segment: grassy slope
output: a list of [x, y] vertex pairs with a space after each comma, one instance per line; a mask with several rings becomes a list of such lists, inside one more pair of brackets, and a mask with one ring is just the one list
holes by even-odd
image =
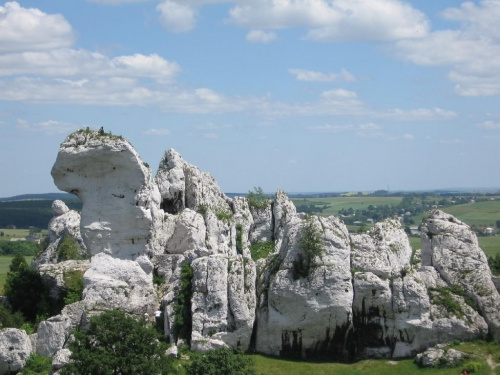
[[[379, 360], [366, 360], [357, 362], [353, 364], [304, 362], [287, 360], [272, 358], [260, 355], [252, 355], [251, 357], [254, 361], [257, 372], [267, 375], [297, 375], [301, 374], [332, 375], [337, 374], [350, 375], [373, 374], [378, 375], [382, 374], [387, 375], [417, 375], [422, 374], [459, 375], [462, 369], [461, 367], [437, 369], [421, 369], [414, 364], [412, 359], [407, 359], [399, 361]], [[481, 341], [458, 344], [455, 349], [468, 353], [474, 356], [471, 360], [480, 362], [482, 365], [479, 371], [474, 375], [500, 374], [500, 366], [494, 371], [490, 368], [486, 360], [490, 354], [494, 362], [500, 362], [500, 343], [488, 343]]]
[[494, 201], [489, 201], [459, 205], [443, 208], [444, 211], [455, 216], [455, 217], [471, 226], [484, 227], [495, 227], [496, 220], [500, 220], [500, 200], [496, 200]]

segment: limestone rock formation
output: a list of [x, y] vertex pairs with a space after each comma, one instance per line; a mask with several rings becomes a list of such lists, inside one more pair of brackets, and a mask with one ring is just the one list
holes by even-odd
[[90, 261], [86, 260], [77, 261], [75, 260], [70, 260], [54, 264], [50, 263], [42, 264], [38, 266], [38, 271], [49, 288], [49, 296], [54, 300], [58, 300], [62, 298], [64, 293], [67, 289], [66, 284], [66, 277], [72, 272], [76, 272], [83, 274], [86, 272], [90, 265]]
[[14, 373], [22, 369], [32, 351], [31, 340], [24, 330], [22, 330], [11, 328], [0, 330], [0, 375]]
[[438, 271], [440, 275], [449, 285], [461, 288], [466, 296], [472, 299], [478, 306], [481, 314], [487, 322], [490, 331], [495, 340], [500, 340], [500, 296], [492, 280], [486, 256], [479, 246], [476, 236], [469, 227], [452, 216], [441, 211], [436, 210], [431, 212], [423, 228], [422, 239], [422, 266], [432, 266]]
[[294, 269], [301, 258], [307, 257], [298, 244], [307, 222], [306, 216], [301, 213], [289, 218], [284, 228], [283, 238], [279, 253], [268, 258], [262, 277], [258, 282], [259, 287], [257, 292], [261, 299], [258, 307], [256, 348], [260, 352], [273, 355], [290, 355], [295, 357], [318, 356], [325, 356], [333, 359], [348, 358], [350, 349], [349, 341], [352, 334], [352, 312], [353, 290], [351, 279], [349, 237], [345, 226], [335, 217], [326, 218], [312, 217], [312, 224], [320, 234], [320, 239], [324, 245], [324, 253], [314, 258], [306, 275], [297, 275]]
[[[126, 307], [128, 312], [142, 315], [146, 310], [152, 312], [157, 304], [151, 277], [153, 267], [147, 256], [151, 251], [155, 243], [153, 237], [155, 221], [162, 220], [159, 210], [160, 195], [156, 186], [152, 182], [149, 169], [142, 161], [132, 146], [120, 137], [100, 132], [81, 130], [70, 135], [61, 145], [52, 173], [55, 183], [60, 189], [77, 195], [83, 203], [80, 228], [84, 243], [92, 256], [90, 267], [85, 276], [86, 284], [85, 296], [88, 308], [103, 308]], [[136, 289], [133, 283], [140, 280], [140, 286]], [[130, 290], [134, 292], [128, 298]], [[108, 268], [114, 271], [109, 273]], [[132, 276], [136, 271], [138, 275]]]
[[[468, 340], [490, 332], [497, 340], [500, 335], [500, 300], [484, 255], [472, 230], [449, 215], [434, 210], [423, 225], [422, 250], [414, 253], [399, 221], [389, 220], [377, 224], [366, 234], [349, 234], [343, 222], [335, 217], [317, 217], [299, 213], [284, 191], [279, 191], [266, 207], [256, 208], [244, 197], [227, 198], [211, 175], [188, 163], [173, 148], [166, 152], [154, 179], [131, 145], [122, 139], [101, 132], [79, 131], [69, 136], [62, 145], [52, 172], [57, 186], [79, 196], [83, 204], [80, 227], [83, 244], [92, 256], [85, 277], [84, 300], [66, 307], [60, 316], [41, 323], [37, 338], [37, 351], [64, 358], [53, 362], [56, 369], [68, 361], [61, 350], [71, 328], [87, 324], [89, 318], [103, 310], [117, 308], [141, 317], [161, 308], [165, 334], [174, 345], [189, 344], [193, 350], [204, 351], [219, 347], [237, 347], [270, 355], [345, 360], [360, 358], [397, 358], [413, 356], [434, 345], [455, 339]], [[52, 222], [55, 243], [63, 232], [76, 234], [77, 217], [58, 202], [53, 209], [57, 216]], [[59, 280], [64, 264], [39, 266], [40, 272]], [[255, 244], [269, 243], [270, 254], [263, 259], [251, 259], [262, 255], [255, 251]], [[45, 254], [44, 263], [54, 263], [54, 250]]]
[[80, 214], [77, 212], [69, 209], [63, 201], [57, 200], [52, 203], [52, 209], [54, 216], [49, 223], [48, 230], [49, 228], [48, 244], [45, 250], [34, 260], [34, 264], [38, 265], [50, 263], [56, 263], [62, 260], [61, 259], [58, 249], [62, 242], [69, 236], [80, 247], [79, 254], [81, 259], [88, 258], [88, 251], [80, 233]]
[[37, 332], [37, 343], [36, 350], [38, 354], [48, 357], [51, 357], [63, 347], [70, 335], [71, 324], [71, 320], [67, 317], [63, 315], [58, 315], [45, 320], [40, 323]]

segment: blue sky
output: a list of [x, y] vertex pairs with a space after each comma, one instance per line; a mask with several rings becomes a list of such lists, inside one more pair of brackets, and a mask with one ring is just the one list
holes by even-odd
[[271, 193], [278, 188], [293, 192], [392, 190], [416, 190], [445, 188], [500, 187], [499, 147], [500, 141], [500, 1], [298, 0], [92, 0], [0, 1], [0, 196], [58, 191], [49, 175], [60, 144], [71, 131], [85, 127], [104, 128], [127, 138], [155, 170], [165, 150], [173, 147], [189, 162], [212, 174], [225, 192], [246, 192], [256, 185]]

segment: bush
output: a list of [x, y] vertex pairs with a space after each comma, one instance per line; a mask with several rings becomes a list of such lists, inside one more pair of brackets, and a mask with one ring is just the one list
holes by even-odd
[[183, 338], [190, 342], [192, 327], [191, 304], [192, 292], [192, 279], [194, 275], [191, 266], [187, 263], [183, 263], [181, 269], [180, 289], [177, 303], [174, 307], [174, 320], [173, 333], [179, 338]]
[[479, 372], [480, 368], [481, 370], [482, 364], [479, 362], [475, 361], [472, 361], [468, 362], [463, 365], [463, 369], [469, 373], [474, 373]]
[[19, 374], [20, 375], [45, 375], [51, 373], [52, 367], [52, 359], [47, 357], [42, 356], [37, 354], [32, 354], [28, 359], [25, 366]]
[[238, 254], [243, 254], [243, 228], [241, 224], [237, 224], [236, 227], [236, 249]]
[[255, 261], [262, 258], [267, 258], [269, 254], [275, 251], [275, 246], [274, 241], [266, 241], [268, 242], [256, 243], [251, 245], [250, 248], [251, 256], [254, 261]]
[[306, 222], [303, 228], [301, 237], [299, 241], [299, 249], [305, 254], [303, 255], [299, 253], [293, 263], [293, 278], [296, 280], [301, 277], [307, 277], [312, 266], [314, 258], [323, 254], [324, 250], [323, 240], [321, 234], [314, 224], [313, 216], [306, 216]]
[[72, 363], [63, 368], [62, 374], [83, 375], [91, 374], [96, 375], [120, 374], [125, 375], [140, 375], [145, 374], [152, 375], [173, 373], [172, 360], [165, 355], [166, 344], [158, 340], [159, 336], [155, 329], [151, 327], [143, 320], [136, 320], [127, 316], [121, 311], [114, 310], [105, 312], [98, 316], [91, 318], [90, 328], [86, 331], [74, 331], [74, 342], [70, 343], [71, 357]]
[[500, 254], [496, 254], [495, 256], [488, 257], [488, 263], [492, 273], [495, 275], [500, 276]]
[[264, 193], [261, 187], [254, 187], [253, 191], [249, 191], [248, 195], [247, 196], [248, 202], [250, 207], [253, 207], [259, 209], [266, 209], [269, 203], [269, 200], [265, 194]]
[[64, 303], [67, 305], [81, 300], [84, 288], [83, 272], [75, 270], [70, 270], [64, 272], [63, 276], [64, 284], [67, 290], [64, 299]]
[[222, 374], [227, 375], [256, 375], [256, 373], [252, 359], [244, 357], [244, 355], [240, 352], [233, 352], [233, 350], [225, 348], [207, 351], [204, 355], [196, 355], [192, 358], [190, 363], [186, 367], [186, 375], [218, 375]]
[[25, 319], [33, 322], [37, 320], [37, 317], [42, 317], [50, 315], [50, 305], [48, 301], [48, 293], [41, 277], [36, 271], [31, 270], [22, 256], [15, 256], [8, 270], [6, 283], [4, 289], [6, 295], [12, 307], [12, 311], [17, 311], [21, 312]]
[[0, 329], [9, 328], [21, 328], [24, 323], [24, 319], [23, 315], [19, 312], [12, 313], [11, 311], [2, 304], [0, 304]]
[[57, 248], [57, 254], [58, 262], [69, 260], [81, 260], [87, 258], [82, 255], [82, 250], [74, 238], [66, 234], [59, 244]]

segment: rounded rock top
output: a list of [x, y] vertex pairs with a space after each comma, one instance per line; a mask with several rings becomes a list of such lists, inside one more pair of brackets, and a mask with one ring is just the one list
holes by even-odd
[[59, 200], [55, 200], [52, 204], [51, 208], [55, 216], [59, 216], [64, 214], [68, 212], [70, 210], [69, 209], [65, 203], [63, 201]]

